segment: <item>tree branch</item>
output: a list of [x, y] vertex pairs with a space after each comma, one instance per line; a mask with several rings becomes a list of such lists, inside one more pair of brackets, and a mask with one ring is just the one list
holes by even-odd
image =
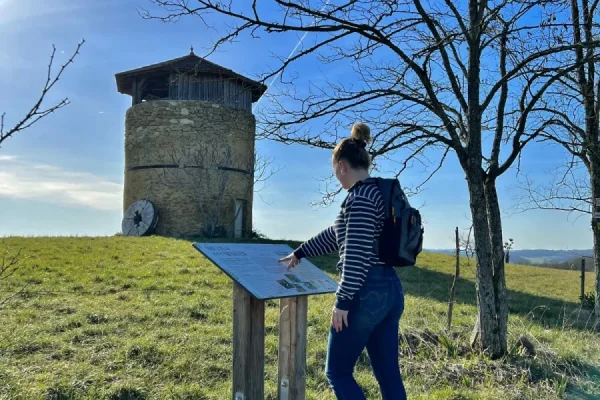
[[[534, 134], [530, 134], [528, 138], [521, 142], [521, 138], [524, 134], [526, 129], [528, 116], [535, 107], [537, 103], [542, 97], [548, 88], [550, 87], [563, 76], [574, 70], [578, 67], [578, 63], [577, 63], [569, 67], [561, 69], [557, 74], [548, 79], [531, 99], [522, 111], [516, 133], [513, 138], [513, 145], [512, 152], [504, 163], [495, 171], [490, 171], [494, 176], [498, 176], [505, 172], [511, 165], [520, 153], [520, 152], [527, 143], [534, 139], [542, 131], [538, 129]], [[531, 86], [529, 83], [523, 91], [523, 98]], [[543, 71], [539, 73], [535, 74], [533, 80], [542, 75]]]
[[52, 76], [52, 69], [56, 52], [56, 48], [53, 44], [53, 48], [47, 70], [46, 80], [44, 86], [38, 99], [22, 119], [11, 128], [5, 131], [5, 112], [0, 117], [0, 146], [4, 140], [11, 137], [17, 133], [25, 130], [30, 127], [43, 118], [53, 113], [57, 110], [69, 104], [68, 97], [48, 108], [41, 108], [47, 94], [59, 80], [66, 68], [73, 63], [75, 58], [86, 40], [82, 40], [77, 46], [74, 52], [65, 64], [63, 64], [56, 75]]
[[446, 44], [446, 39], [441, 37], [436, 28], [435, 24], [423, 7], [420, 0], [414, 0], [417, 10], [425, 22], [430, 31], [437, 42], [436, 46], [440, 52], [442, 57], [445, 72], [450, 82], [455, 95], [465, 113], [468, 109], [468, 106], [464, 96], [463, 96], [461, 88], [459, 85], [453, 69], [450, 63], [450, 60], [445, 48]]
[[[564, 45], [562, 46], [558, 46], [541, 51], [530, 55], [517, 64], [516, 66], [509, 71], [500, 79], [496, 82], [482, 104], [482, 110], [485, 110], [490, 104], [498, 91], [504, 83], [509, 81], [514, 77], [522, 70], [530, 65], [530, 63], [534, 61], [550, 55], [552, 55], [571, 50], [578, 46], [573, 45]], [[593, 42], [582, 44], [585, 46], [590, 46], [595, 47], [600, 46], [600, 41], [595, 41]]]
[[590, 214], [592, 204], [591, 191], [589, 187], [589, 183], [584, 179], [579, 178], [574, 171], [575, 163], [572, 161], [567, 163], [567, 169], [562, 173], [554, 172], [552, 182], [544, 185], [535, 185], [533, 181], [526, 175], [524, 179], [518, 182], [520, 189], [524, 194], [519, 196], [516, 202], [518, 211], [523, 212], [536, 209], [564, 211], [569, 213], [576, 212], [586, 214]]
[[[504, 118], [509, 89], [507, 81], [501, 87], [500, 97], [497, 110], [496, 123], [496, 130], [492, 146], [491, 157], [490, 156], [491, 169], [495, 169], [499, 162], [501, 140], [503, 136], [504, 128]], [[504, 25], [500, 42], [500, 72], [501, 76], [506, 75], [507, 43], [508, 43], [507, 33], [508, 27]]]

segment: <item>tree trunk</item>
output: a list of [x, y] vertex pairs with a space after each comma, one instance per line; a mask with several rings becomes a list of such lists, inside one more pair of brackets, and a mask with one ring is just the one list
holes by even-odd
[[485, 195], [489, 226], [489, 233], [491, 248], [492, 265], [494, 277], [493, 277], [495, 300], [495, 308], [498, 327], [499, 350], [501, 354], [505, 354], [507, 350], [508, 298], [505, 277], [505, 272], [504, 253], [500, 207], [496, 189], [496, 181], [488, 179], [485, 185]]
[[478, 319], [473, 336], [482, 350], [495, 358], [503, 355], [506, 347], [501, 341], [497, 315], [491, 240], [486, 201], [484, 179], [484, 173], [479, 165], [466, 171], [470, 200], [470, 205], [473, 222], [474, 235], [476, 252], [476, 291], [478, 311]]
[[596, 227], [593, 228], [594, 244], [594, 255], [595, 277], [595, 308], [596, 325], [600, 327], [600, 230]]
[[[600, 246], [600, 229], [594, 219], [592, 223], [594, 259], [595, 275], [595, 311], [596, 321], [600, 323]], [[590, 183], [593, 207], [598, 207], [595, 200], [600, 197], [600, 163], [593, 155], [590, 159], [589, 174], [590, 172]]]

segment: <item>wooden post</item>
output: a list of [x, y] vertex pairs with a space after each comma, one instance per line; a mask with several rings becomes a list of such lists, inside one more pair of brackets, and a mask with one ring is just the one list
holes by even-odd
[[258, 300], [235, 281], [233, 287], [233, 389], [232, 396], [233, 400], [264, 400], [264, 365], [265, 309], [264, 300]]
[[455, 301], [456, 289], [457, 282], [459, 278], [460, 272], [460, 244], [459, 231], [457, 226], [455, 229], [456, 254], [455, 255], [455, 273], [450, 293], [448, 314], [447, 323], [447, 329], [450, 330], [452, 321], [453, 310], [453, 306]]
[[585, 258], [582, 257], [581, 262], [581, 300], [582, 304], [584, 303], [585, 287]]
[[280, 317], [278, 382], [278, 400], [305, 400], [306, 351], [307, 339], [307, 320], [308, 296], [297, 296], [299, 297], [286, 298], [280, 299]]

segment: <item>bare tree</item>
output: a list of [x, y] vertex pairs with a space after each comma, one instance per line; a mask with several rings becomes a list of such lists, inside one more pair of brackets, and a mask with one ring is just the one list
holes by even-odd
[[7, 139], [18, 133], [23, 131], [30, 127], [43, 118], [53, 113], [57, 110], [69, 104], [68, 97], [51, 106], [45, 107], [43, 103], [47, 95], [59, 80], [66, 68], [73, 63], [75, 58], [86, 40], [82, 40], [77, 46], [74, 52], [64, 65], [53, 75], [53, 67], [56, 51], [54, 44], [47, 69], [47, 74], [45, 83], [37, 100], [21, 120], [13, 126], [9, 128], [5, 127], [5, 112], [0, 117], [0, 145]]
[[[599, 44], [590, 38], [573, 41], [556, 35], [556, 30], [570, 22], [559, 20], [561, 2], [550, 0], [525, 1], [447, 0], [425, 3], [420, 0], [380, 1], [353, 0], [341, 3], [275, 0], [246, 7], [210, 0], [150, 0], [165, 11], [162, 15], [141, 14], [145, 17], [173, 21], [185, 16], [196, 16], [207, 25], [211, 14], [219, 14], [226, 21], [221, 38], [213, 46], [212, 50], [246, 35], [256, 37], [262, 33], [277, 34], [290, 32], [311, 33], [309, 43], [303, 43], [295, 55], [281, 60], [279, 67], [263, 76], [264, 81], [278, 75], [283, 86], [280, 96], [271, 96], [270, 105], [260, 119], [263, 137], [277, 141], [331, 149], [339, 139], [338, 130], [346, 131], [356, 119], [373, 125], [376, 131], [370, 151], [374, 158], [402, 159], [398, 166], [399, 174], [414, 161], [427, 163], [428, 156], [439, 157], [430, 172], [438, 171], [450, 151], [455, 154], [464, 172], [469, 193], [477, 260], [476, 278], [478, 317], [476, 340], [483, 350], [495, 357], [505, 354], [507, 349], [508, 302], [505, 282], [502, 228], [496, 181], [519, 159], [522, 149], [542, 133], [543, 112], [536, 110], [539, 101], [555, 82], [577, 68], [578, 64], [569, 58], [555, 56], [571, 52], [574, 47], [585, 48]], [[315, 54], [323, 64], [341, 62], [353, 67], [356, 79], [315, 84], [300, 88], [285, 80], [286, 72], [295, 61]], [[319, 132], [311, 132], [307, 123], [314, 120], [323, 122]]]
[[[598, 74], [600, 53], [597, 47], [583, 45], [600, 35], [600, 12], [598, 0], [564, 0], [564, 5], [569, 8], [570, 23], [562, 29], [568, 32], [564, 40], [570, 40], [573, 45], [569, 53], [561, 56], [576, 61], [577, 68], [560, 78], [555, 86], [537, 107], [548, 115], [540, 140], [560, 145], [568, 152], [569, 160], [564, 166], [557, 168], [550, 183], [538, 184], [529, 179], [520, 182], [525, 194], [521, 198], [520, 209], [538, 208], [580, 213], [584, 215], [592, 213], [593, 208], [600, 206], [594, 200], [600, 197], [600, 78]], [[595, 310], [596, 318], [600, 319], [600, 226], [592, 222], [595, 274], [595, 287], [596, 299]]]

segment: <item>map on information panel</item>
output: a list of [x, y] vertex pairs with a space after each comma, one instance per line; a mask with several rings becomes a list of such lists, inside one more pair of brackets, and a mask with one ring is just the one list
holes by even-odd
[[335, 292], [337, 288], [337, 282], [329, 277], [321, 270], [305, 259], [295, 268], [288, 270], [287, 263], [280, 263], [279, 260], [292, 252], [291, 248], [284, 244], [238, 244], [216, 243], [193, 243], [194, 247], [256, 298], [262, 300], [287, 297], [331, 293]]

